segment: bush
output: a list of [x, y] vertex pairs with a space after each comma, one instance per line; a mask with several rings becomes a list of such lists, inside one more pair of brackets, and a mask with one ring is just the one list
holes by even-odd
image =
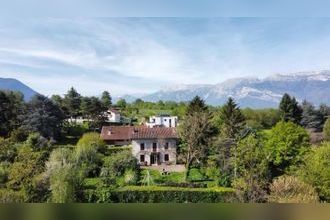
[[328, 118], [325, 123], [323, 128], [323, 132], [324, 138], [325, 140], [330, 141], [330, 118]]
[[123, 176], [126, 170], [131, 170], [138, 171], [137, 159], [136, 158], [132, 156], [130, 152], [126, 152], [124, 153], [120, 153], [110, 156], [104, 157], [103, 160], [103, 166], [101, 170], [101, 177], [116, 177]]
[[8, 179], [9, 169], [9, 165], [8, 163], [4, 163], [4, 162], [0, 164], [0, 187], [6, 183]]
[[10, 133], [10, 137], [11, 141], [15, 142], [16, 143], [23, 142], [27, 140], [29, 134], [28, 130], [25, 129], [21, 127], [22, 128], [19, 128], [15, 130], [14, 130]]
[[83, 146], [89, 146], [97, 151], [97, 152], [104, 153], [106, 149], [106, 145], [104, 141], [101, 139], [99, 134], [94, 132], [89, 132], [91, 133], [85, 133], [79, 140], [77, 144], [77, 149], [79, 152], [79, 148], [83, 148]]
[[25, 194], [23, 191], [15, 191], [7, 189], [0, 189], [0, 203], [21, 203], [25, 202], [26, 199]]
[[0, 137], [0, 161], [5, 162], [5, 161], [9, 162], [13, 162], [17, 154], [17, 150], [15, 145], [8, 139], [3, 139], [5, 138]]
[[109, 156], [120, 153], [124, 153], [131, 152], [132, 148], [131, 146], [124, 146], [120, 147], [116, 146], [110, 146], [110, 148], [109, 146], [107, 150], [106, 148], [105, 155], [108, 156]]
[[35, 150], [45, 149], [51, 147], [51, 142], [49, 141], [38, 133], [32, 133], [27, 137], [26, 144], [28, 146]]
[[302, 178], [305, 182], [310, 184], [314, 186], [319, 195], [321, 199], [330, 202], [330, 142], [324, 142], [321, 146], [313, 149], [306, 157], [303, 165], [299, 168], [297, 172], [298, 176]]
[[231, 202], [236, 200], [232, 189], [228, 188], [188, 188], [172, 187], [150, 186], [129, 186], [127, 187], [121, 188], [113, 191], [112, 196], [112, 201], [116, 202], [127, 203], [135, 202], [140, 203], [144, 203], [148, 202], [157, 203], [166, 202], [164, 203], [173, 202], [181, 203], [186, 202], [190, 202], [194, 203], [201, 202]]
[[318, 196], [316, 192], [312, 186], [301, 181], [297, 178], [292, 176], [288, 176], [284, 175], [279, 177], [274, 180], [270, 187], [270, 189], [269, 202], [282, 203], [314, 203], [318, 202]]
[[188, 175], [188, 180], [193, 182], [194, 181], [203, 181], [205, 179], [204, 176], [199, 169], [195, 168], [193, 168], [189, 170]]

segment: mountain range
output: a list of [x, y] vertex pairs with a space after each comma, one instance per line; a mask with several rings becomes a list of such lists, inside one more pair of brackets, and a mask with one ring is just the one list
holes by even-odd
[[[127, 102], [131, 102], [140, 97], [142, 100], [156, 102], [160, 100], [165, 101], [188, 101], [197, 95], [204, 99], [208, 105], [220, 105], [226, 102], [228, 97], [232, 97], [238, 102], [241, 107], [262, 108], [277, 107], [283, 94], [287, 93], [295, 97], [300, 102], [305, 99], [317, 105], [322, 103], [330, 105], [330, 70], [321, 71], [301, 72], [289, 74], [276, 74], [269, 77], [261, 78], [233, 78], [217, 84], [183, 84], [173, 85], [162, 88], [158, 91], [153, 93], [141, 95], [127, 95], [120, 97], [114, 97], [114, 101], [119, 98], [125, 98]], [[0, 89], [19, 91], [23, 93], [25, 100], [29, 100], [34, 95], [38, 93], [16, 79], [4, 78], [0, 78]]]
[[296, 97], [297, 100], [301, 102], [305, 99], [317, 105], [322, 104], [320, 103], [330, 104], [330, 70], [326, 70], [322, 71], [301, 72], [290, 74], [276, 74], [269, 77], [261, 78], [233, 78], [217, 84], [193, 84], [189, 85], [185, 84], [174, 85], [165, 87], [156, 92], [141, 96], [124, 96], [129, 102], [136, 98], [140, 98], [146, 101], [150, 101], [155, 102], [160, 100], [165, 101], [190, 101], [194, 96], [198, 95], [205, 100], [207, 104], [214, 105], [222, 105], [229, 97], [233, 97], [237, 101], [241, 107], [262, 108], [273, 107], [277, 107], [283, 94], [286, 93]]
[[17, 91], [21, 92], [24, 96], [24, 100], [27, 101], [31, 99], [34, 95], [38, 94], [38, 93], [29, 87], [18, 80], [17, 79], [7, 78], [0, 78], [0, 90], [6, 90]]

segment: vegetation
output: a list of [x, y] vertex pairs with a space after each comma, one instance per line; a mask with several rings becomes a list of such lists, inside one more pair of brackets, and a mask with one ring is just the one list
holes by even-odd
[[[100, 98], [82, 96], [72, 87], [63, 97], [55, 95], [49, 99], [38, 94], [26, 104], [21, 93], [0, 91], [0, 202], [53, 202], [57, 203], [76, 202], [258, 202], [298, 202], [309, 203], [330, 201], [330, 177], [329, 173], [330, 149], [330, 122], [328, 118], [330, 114], [330, 107], [323, 105], [316, 107], [306, 101], [300, 104], [292, 96], [284, 94], [278, 109], [243, 109], [230, 97], [223, 106], [208, 106], [199, 96], [187, 103], [165, 102], [148, 102], [138, 99], [131, 104], [122, 99], [113, 104], [110, 92], [104, 91]], [[177, 158], [179, 162], [185, 165], [186, 171], [164, 173], [156, 170], [140, 168], [130, 146], [116, 147], [107, 145], [100, 139], [99, 132], [102, 126], [106, 124], [103, 112], [112, 107], [116, 108], [130, 123], [135, 125], [146, 122], [151, 115], [162, 114], [171, 114], [179, 116], [180, 121], [178, 131], [180, 138], [178, 143]], [[310, 136], [316, 132], [319, 136], [323, 130], [324, 142], [314, 146], [310, 144]], [[81, 117], [87, 120], [81, 124], [74, 121]]]

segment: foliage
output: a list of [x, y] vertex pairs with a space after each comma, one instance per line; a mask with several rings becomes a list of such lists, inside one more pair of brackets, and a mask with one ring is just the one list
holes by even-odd
[[247, 108], [242, 110], [242, 112], [245, 118], [246, 118], [246, 125], [255, 129], [268, 129], [272, 127], [278, 122], [280, 121], [280, 115], [278, 110], [276, 109], [255, 109]]
[[24, 186], [31, 184], [32, 178], [36, 175], [41, 173], [44, 169], [44, 165], [46, 158], [47, 160], [48, 153], [43, 151], [39, 152], [34, 152], [33, 149], [27, 146], [23, 146], [19, 149], [17, 157], [15, 161], [12, 165], [10, 169], [9, 175], [8, 177], [9, 181], [7, 184], [8, 187], [14, 189], [19, 189]]
[[305, 127], [306, 128], [312, 128], [317, 130], [321, 130], [324, 119], [322, 113], [318, 110], [310, 103], [305, 100], [304, 101], [302, 104], [302, 114], [301, 125]]
[[293, 123], [299, 124], [301, 120], [302, 116], [302, 110], [298, 104], [298, 103], [295, 98], [296, 97], [292, 97], [286, 93], [285, 93], [282, 98], [280, 102], [279, 108], [281, 117], [281, 119], [287, 122], [288, 121], [295, 122]]
[[316, 192], [313, 187], [301, 181], [297, 178], [292, 176], [288, 176], [284, 175], [277, 178], [276, 178], [270, 186], [270, 189], [269, 202], [282, 203], [317, 203], [318, 201], [318, 196]]
[[75, 165], [72, 161], [72, 157], [70, 149], [61, 148], [53, 150], [46, 165], [47, 168], [46, 173], [49, 178], [51, 195], [50, 200], [52, 202], [59, 203], [72, 202], [76, 200], [76, 192], [82, 184], [82, 178], [80, 174], [79, 176], [79, 171]]
[[127, 103], [125, 99], [120, 99], [116, 102], [116, 106], [118, 106], [120, 108], [125, 109], [127, 105]]
[[24, 127], [20, 127], [10, 132], [10, 140], [15, 143], [18, 143], [26, 141], [26, 140], [29, 135], [29, 131], [23, 128]]
[[100, 139], [99, 134], [95, 133], [85, 133], [82, 137], [78, 142], [74, 153], [75, 159], [78, 165], [79, 165], [86, 170], [84, 171], [86, 176], [97, 176], [99, 171], [99, 166], [101, 163], [100, 157], [99, 153], [104, 153], [106, 146], [104, 142]]
[[67, 110], [68, 112], [68, 116], [75, 118], [80, 114], [81, 96], [72, 86], [69, 91], [65, 95], [63, 100], [63, 104]]
[[9, 168], [9, 163], [3, 162], [0, 165], [0, 187], [4, 185], [7, 181], [8, 180]]
[[5, 162], [13, 162], [17, 154], [17, 150], [15, 144], [10, 141], [10, 139], [5, 139], [1, 137], [0, 138], [0, 161]]
[[303, 159], [304, 154], [309, 150], [309, 137], [305, 129], [297, 125], [292, 122], [287, 122], [281, 121], [266, 134], [265, 141], [265, 148], [267, 152], [267, 156], [274, 167], [276, 169], [275, 172], [279, 171], [281, 173], [291, 166], [299, 164]]
[[40, 95], [35, 95], [28, 104], [28, 113], [25, 118], [23, 122], [23, 127], [28, 130], [40, 133], [43, 137], [50, 138], [58, 138], [60, 135], [62, 126], [62, 122], [64, 118], [64, 115], [60, 107], [51, 100], [44, 96]]
[[0, 203], [22, 203], [26, 201], [26, 197], [24, 192], [22, 191], [17, 191], [5, 189], [0, 189]]
[[233, 186], [237, 190], [240, 200], [246, 202], [261, 202], [265, 200], [266, 191], [266, 187], [268, 179], [268, 162], [265, 151], [259, 138], [255, 134], [251, 134], [238, 142], [238, 146], [234, 149], [232, 161], [234, 169], [233, 171], [234, 179]]
[[189, 103], [187, 112], [183, 121], [180, 125], [179, 130], [179, 135], [183, 143], [180, 149], [184, 159], [187, 172], [186, 173], [186, 179], [189, 172], [190, 167], [193, 162], [201, 163], [207, 157], [209, 144], [214, 131], [210, 121], [211, 115], [202, 101], [197, 97]]
[[1, 91], [0, 89], [0, 136], [6, 136], [14, 129], [18, 128], [21, 122], [22, 115], [24, 115], [25, 111], [25, 107], [22, 94], [18, 92], [6, 91]]
[[330, 141], [330, 118], [328, 118], [325, 123], [323, 128], [323, 132], [324, 138], [325, 140]]
[[311, 184], [315, 188], [319, 195], [322, 200], [329, 202], [330, 200], [330, 170], [329, 172], [330, 164], [330, 142], [325, 142], [319, 147], [315, 148], [307, 154], [301, 167], [297, 170], [298, 176], [302, 178], [305, 182]]
[[109, 92], [107, 91], [105, 91], [102, 93], [101, 100], [103, 107], [103, 109], [107, 109], [111, 107], [112, 103], [112, 99]]
[[245, 118], [240, 109], [232, 98], [230, 97], [225, 105], [221, 108], [220, 117], [221, 122], [220, 127], [221, 136], [227, 139], [229, 139], [236, 140], [239, 136], [245, 125]]
[[166, 202], [164, 203], [170, 202], [174, 203], [181, 202], [190, 202], [194, 203], [199, 202], [231, 202], [236, 200], [232, 189], [228, 188], [190, 188], [174, 187], [152, 186], [127, 186], [127, 187], [116, 189], [112, 194], [112, 200], [115, 202], [121, 202], [126, 203], [139, 202], [145, 203], [150, 202], [155, 203]]
[[40, 150], [49, 148], [51, 145], [51, 141], [49, 141], [45, 138], [40, 135], [39, 133], [35, 132], [36, 133], [32, 133], [27, 137], [26, 144], [26, 145], [30, 147], [34, 150]]
[[134, 158], [130, 152], [123, 152], [125, 153], [120, 153], [109, 156], [103, 158], [103, 166], [101, 170], [100, 176], [104, 178], [107, 183], [112, 183], [115, 178], [124, 176], [125, 172], [129, 170], [130, 170], [134, 171], [137, 176], [139, 172], [139, 171], [137, 159], [135, 157]]

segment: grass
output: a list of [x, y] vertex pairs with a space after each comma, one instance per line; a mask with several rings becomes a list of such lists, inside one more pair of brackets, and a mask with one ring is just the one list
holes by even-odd
[[160, 183], [164, 183], [168, 182], [175, 183], [180, 183], [185, 182], [184, 177], [185, 179], [185, 175], [184, 172], [171, 172], [170, 174], [166, 175], [161, 175], [161, 173], [157, 170], [147, 169], [143, 169], [141, 173], [143, 176], [148, 170], [154, 182], [159, 184]]

